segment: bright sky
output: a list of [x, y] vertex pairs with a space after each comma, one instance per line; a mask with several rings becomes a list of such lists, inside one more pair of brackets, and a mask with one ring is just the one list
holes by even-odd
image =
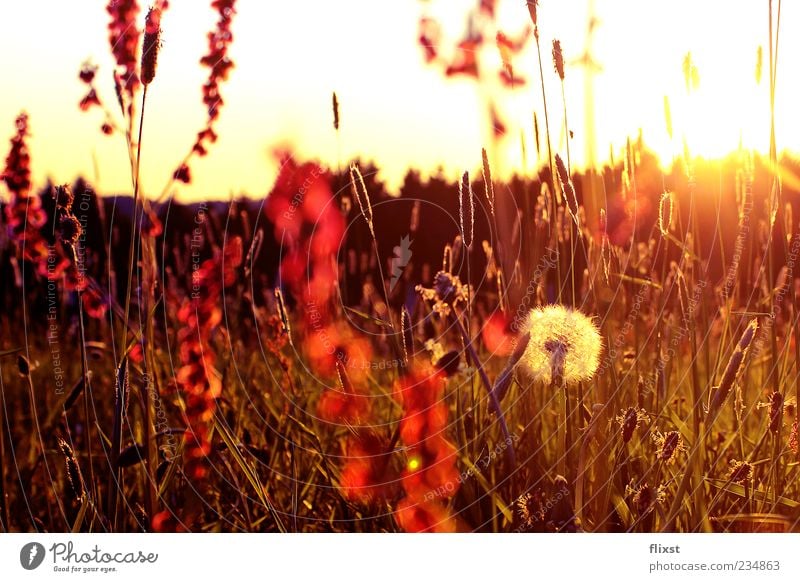
[[[468, 80], [445, 80], [438, 69], [425, 66], [417, 40], [417, 21], [423, 7], [443, 22], [447, 53], [463, 32], [467, 12], [478, 0], [387, 1], [359, 0], [274, 2], [239, 0], [231, 56], [237, 65], [222, 92], [226, 102], [218, 129], [220, 138], [208, 157], [193, 162], [193, 185], [180, 187], [179, 199], [222, 198], [243, 192], [259, 197], [269, 190], [275, 171], [270, 152], [275, 145], [291, 145], [300, 156], [318, 157], [333, 166], [358, 154], [377, 162], [390, 186], [397, 186], [409, 165], [430, 173], [442, 164], [450, 175], [478, 166], [486, 135], [481, 129], [484, 112], [477, 84]], [[666, 159], [680, 151], [683, 134], [696, 154], [715, 157], [737, 148], [741, 134], [746, 146], [765, 150], [768, 142], [768, 33], [767, 0], [641, 2], [633, 0], [596, 0], [598, 26], [592, 50], [603, 71], [594, 78], [597, 149], [600, 161], [643, 128], [645, 141]], [[39, 185], [48, 177], [63, 183], [83, 173], [105, 193], [129, 192], [130, 180], [123, 138], [100, 135], [101, 112], [80, 113], [77, 104], [85, 90], [76, 75], [86, 57], [99, 64], [101, 98], [114, 104], [104, 0], [28, 0], [6, 3], [3, 10], [4, 32], [0, 37], [0, 140], [2, 156], [17, 113], [24, 108], [31, 116], [34, 177]], [[205, 121], [199, 92], [206, 73], [197, 63], [206, 48], [206, 33], [215, 23], [207, 1], [173, 0], [162, 22], [164, 30], [157, 77], [149, 92], [143, 144], [142, 181], [146, 195], [157, 195]], [[556, 150], [564, 153], [561, 89], [550, 58], [551, 38], [560, 38], [567, 62], [566, 89], [573, 165], [584, 162], [584, 72], [579, 66], [568, 64], [582, 53], [586, 37], [588, 0], [540, 0], [539, 16], [551, 128]], [[800, 151], [800, 76], [800, 2], [783, 2], [777, 88], [778, 148]], [[542, 111], [539, 82], [513, 94], [492, 83], [501, 110], [512, 131], [494, 157], [502, 172], [521, 167], [520, 130], [525, 133], [530, 167], [534, 162], [532, 111]], [[499, 0], [501, 28], [515, 36], [530, 20], [523, 0]], [[687, 99], [681, 63], [689, 50], [698, 68], [701, 88]], [[515, 61], [515, 69], [532, 81], [539, 76], [534, 50], [528, 50]], [[332, 128], [331, 91], [339, 93], [342, 123], [340, 147]], [[670, 145], [664, 123], [664, 95], [670, 96], [675, 139]], [[494, 73], [500, 60], [491, 42], [483, 54], [487, 73]], [[754, 83], [757, 46], [765, 48], [762, 85]]]

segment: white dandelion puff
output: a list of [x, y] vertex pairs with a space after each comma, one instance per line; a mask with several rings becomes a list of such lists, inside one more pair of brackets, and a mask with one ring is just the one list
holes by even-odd
[[527, 316], [522, 333], [530, 333], [530, 340], [521, 360], [522, 365], [534, 379], [549, 383], [553, 380], [553, 376], [560, 376], [565, 384], [590, 380], [597, 371], [602, 347], [602, 340], [594, 321], [581, 312], [556, 305], [533, 309]]

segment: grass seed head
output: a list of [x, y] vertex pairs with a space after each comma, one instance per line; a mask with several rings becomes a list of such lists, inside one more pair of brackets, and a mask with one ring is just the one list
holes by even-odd
[[161, 42], [161, 10], [157, 8], [150, 8], [146, 17], [141, 60], [141, 81], [146, 86], [153, 82], [156, 74], [158, 54]]
[[560, 40], [554, 39], [553, 44], [552, 53], [555, 71], [556, 71], [561, 81], [564, 81], [565, 76], [563, 55]]

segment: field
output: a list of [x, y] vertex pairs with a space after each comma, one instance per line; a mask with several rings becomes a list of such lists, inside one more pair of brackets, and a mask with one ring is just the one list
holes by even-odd
[[[491, 138], [459, 180], [409, 170], [400, 192], [390, 192], [380, 179], [380, 163], [355, 159], [327, 165], [284, 149], [275, 153], [280, 171], [264, 196], [182, 204], [173, 198], [215, 143], [231, 61], [235, 0], [211, 1], [216, 23], [209, 35], [202, 96], [208, 119], [163, 192], [142, 192], [140, 163], [163, 128], [147, 124], [150, 85], [157, 84], [162, 15], [170, 6], [159, 0], [139, 20], [137, 1], [108, 4], [115, 84], [88, 62], [80, 69], [81, 109], [103, 115], [102, 131], [128, 156], [132, 191], [118, 196], [97, 194], [85, 178], [70, 185], [32, 184], [30, 134], [48, 132], [25, 114], [0, 122], [15, 126], [2, 171], [0, 233], [0, 528], [4, 532], [800, 532], [800, 458], [797, 404], [800, 397], [800, 287], [796, 271], [800, 241], [800, 161], [776, 148], [773, 115], [768, 153], [731, 144], [730, 156], [707, 160], [686, 149], [665, 168], [640, 135], [598, 169], [573, 169], [568, 144], [557, 151], [556, 129], [567, 114], [566, 98], [537, 119], [527, 155], [539, 161], [537, 172], [493, 176], [502, 129], [490, 114]], [[536, 1], [523, 14], [540, 68], [526, 75], [551, 85], [565, 81], [561, 46], [540, 46]], [[422, 18], [418, 48], [431, 67], [440, 62], [432, 22]], [[506, 81], [514, 86], [516, 42], [497, 36]], [[463, 44], [460, 56], [442, 74], [480, 79]], [[340, 133], [340, 101], [333, 92], [329, 126], [318, 131]], [[765, 81], [775, 86], [772, 43], [764, 55]], [[686, 55], [686, 90], [694, 83], [691, 57]], [[672, 132], [668, 101], [664, 123]]]

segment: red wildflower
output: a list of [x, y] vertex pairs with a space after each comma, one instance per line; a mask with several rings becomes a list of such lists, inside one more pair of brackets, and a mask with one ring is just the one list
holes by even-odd
[[108, 26], [110, 46], [118, 68], [118, 73], [121, 77], [121, 90], [130, 103], [134, 92], [138, 86], [139, 80], [136, 72], [138, 61], [137, 57], [140, 32], [136, 24], [137, 17], [140, 10], [139, 3], [135, 0], [110, 0], [106, 9], [111, 18]]
[[442, 500], [454, 496], [460, 486], [460, 476], [457, 471], [455, 447], [445, 438], [448, 407], [443, 400], [445, 381], [443, 372], [424, 366], [401, 379], [396, 388], [395, 395], [403, 405], [404, 413], [400, 427], [400, 436], [407, 449], [407, 464], [402, 476], [402, 485], [405, 495], [397, 508], [396, 520], [403, 529], [410, 532], [427, 531], [449, 531], [454, 525]]
[[405, 531], [411, 533], [453, 533], [455, 529], [455, 521], [446, 507], [437, 501], [420, 501], [407, 497], [399, 502], [396, 508], [395, 519], [400, 527]]
[[318, 414], [323, 420], [333, 423], [343, 423], [358, 424], [367, 417], [370, 411], [370, 403], [368, 398], [363, 395], [353, 392], [349, 393], [335, 389], [327, 389], [321, 396], [318, 406]]
[[459, 43], [455, 57], [452, 63], [446, 69], [444, 74], [448, 77], [463, 75], [478, 78], [479, 74], [478, 64], [476, 56], [476, 52], [481, 42], [480, 39], [466, 38]]
[[190, 167], [185, 163], [174, 171], [173, 178], [178, 181], [187, 184], [191, 182]]
[[80, 80], [88, 85], [92, 85], [94, 79], [97, 71], [98, 67], [87, 61], [82, 66], [79, 75]]
[[419, 32], [418, 41], [423, 50], [426, 62], [429, 63], [435, 60], [438, 55], [438, 47], [441, 37], [441, 29], [438, 23], [433, 19], [426, 17], [421, 17], [419, 23]]
[[182, 326], [178, 333], [179, 357], [180, 365], [176, 374], [176, 382], [186, 404], [187, 430], [185, 434], [184, 460], [187, 473], [194, 480], [203, 480], [208, 473], [207, 460], [211, 447], [208, 438], [208, 424], [213, 417], [217, 399], [221, 394], [222, 386], [215, 368], [215, 353], [209, 346], [215, 329], [222, 320], [222, 312], [217, 302], [222, 295], [223, 287], [230, 282], [225, 273], [228, 268], [236, 268], [241, 262], [241, 252], [235, 250], [242, 244], [236, 237], [228, 242], [223, 250], [201, 264], [192, 274], [191, 295], [185, 299], [177, 315]]
[[39, 198], [30, 195], [31, 185], [30, 158], [27, 145], [29, 134], [27, 114], [21, 113], [16, 120], [17, 132], [11, 140], [11, 147], [6, 158], [5, 167], [0, 177], [5, 183], [11, 195], [10, 203], [4, 208], [10, 238], [21, 250], [24, 258], [35, 263], [40, 272], [46, 265], [48, 250], [46, 242], [39, 230], [45, 224], [47, 219]]
[[482, 330], [482, 339], [486, 348], [492, 355], [499, 356], [507, 356], [512, 352], [514, 339], [513, 335], [508, 333], [508, 323], [506, 317], [501, 313], [494, 313], [486, 322]]
[[480, 0], [479, 6], [479, 10], [491, 18], [494, 18], [496, 13], [496, 6], [497, 0]]
[[500, 139], [506, 135], [507, 131], [506, 125], [500, 117], [497, 109], [493, 106], [491, 106], [490, 111], [491, 118], [491, 122], [495, 139]]
[[102, 105], [96, 92], [93, 87], [81, 100], [79, 103], [79, 106], [82, 111], [86, 111], [92, 107], [92, 106], [96, 106], [100, 107]]
[[346, 462], [342, 470], [340, 481], [343, 496], [350, 501], [356, 501], [367, 504], [372, 503], [386, 496], [390, 487], [396, 480], [390, 469], [389, 464], [391, 453], [388, 449], [388, 443], [373, 430], [363, 428], [358, 430], [354, 436], [348, 439], [345, 450]]
[[[227, 79], [230, 71], [235, 65], [228, 55], [229, 47], [233, 39], [231, 30], [232, 18], [235, 12], [234, 8], [235, 0], [214, 0], [211, 5], [219, 12], [219, 18], [216, 29], [208, 34], [208, 53], [201, 59], [200, 63], [210, 69], [208, 79], [203, 88], [203, 101], [208, 110], [208, 124], [206, 129], [210, 130], [219, 113], [219, 109], [223, 103], [220, 93], [220, 84]], [[208, 133], [201, 132], [198, 137], [200, 144], [204, 141]]]
[[187, 531], [185, 527], [180, 523], [172, 512], [168, 510], [164, 510], [154, 515], [152, 521], [152, 531], [159, 533], [175, 533]]
[[526, 78], [515, 73], [511, 74], [506, 68], [500, 70], [499, 77], [502, 84], [509, 89], [519, 89], [527, 85], [527, 80]]

